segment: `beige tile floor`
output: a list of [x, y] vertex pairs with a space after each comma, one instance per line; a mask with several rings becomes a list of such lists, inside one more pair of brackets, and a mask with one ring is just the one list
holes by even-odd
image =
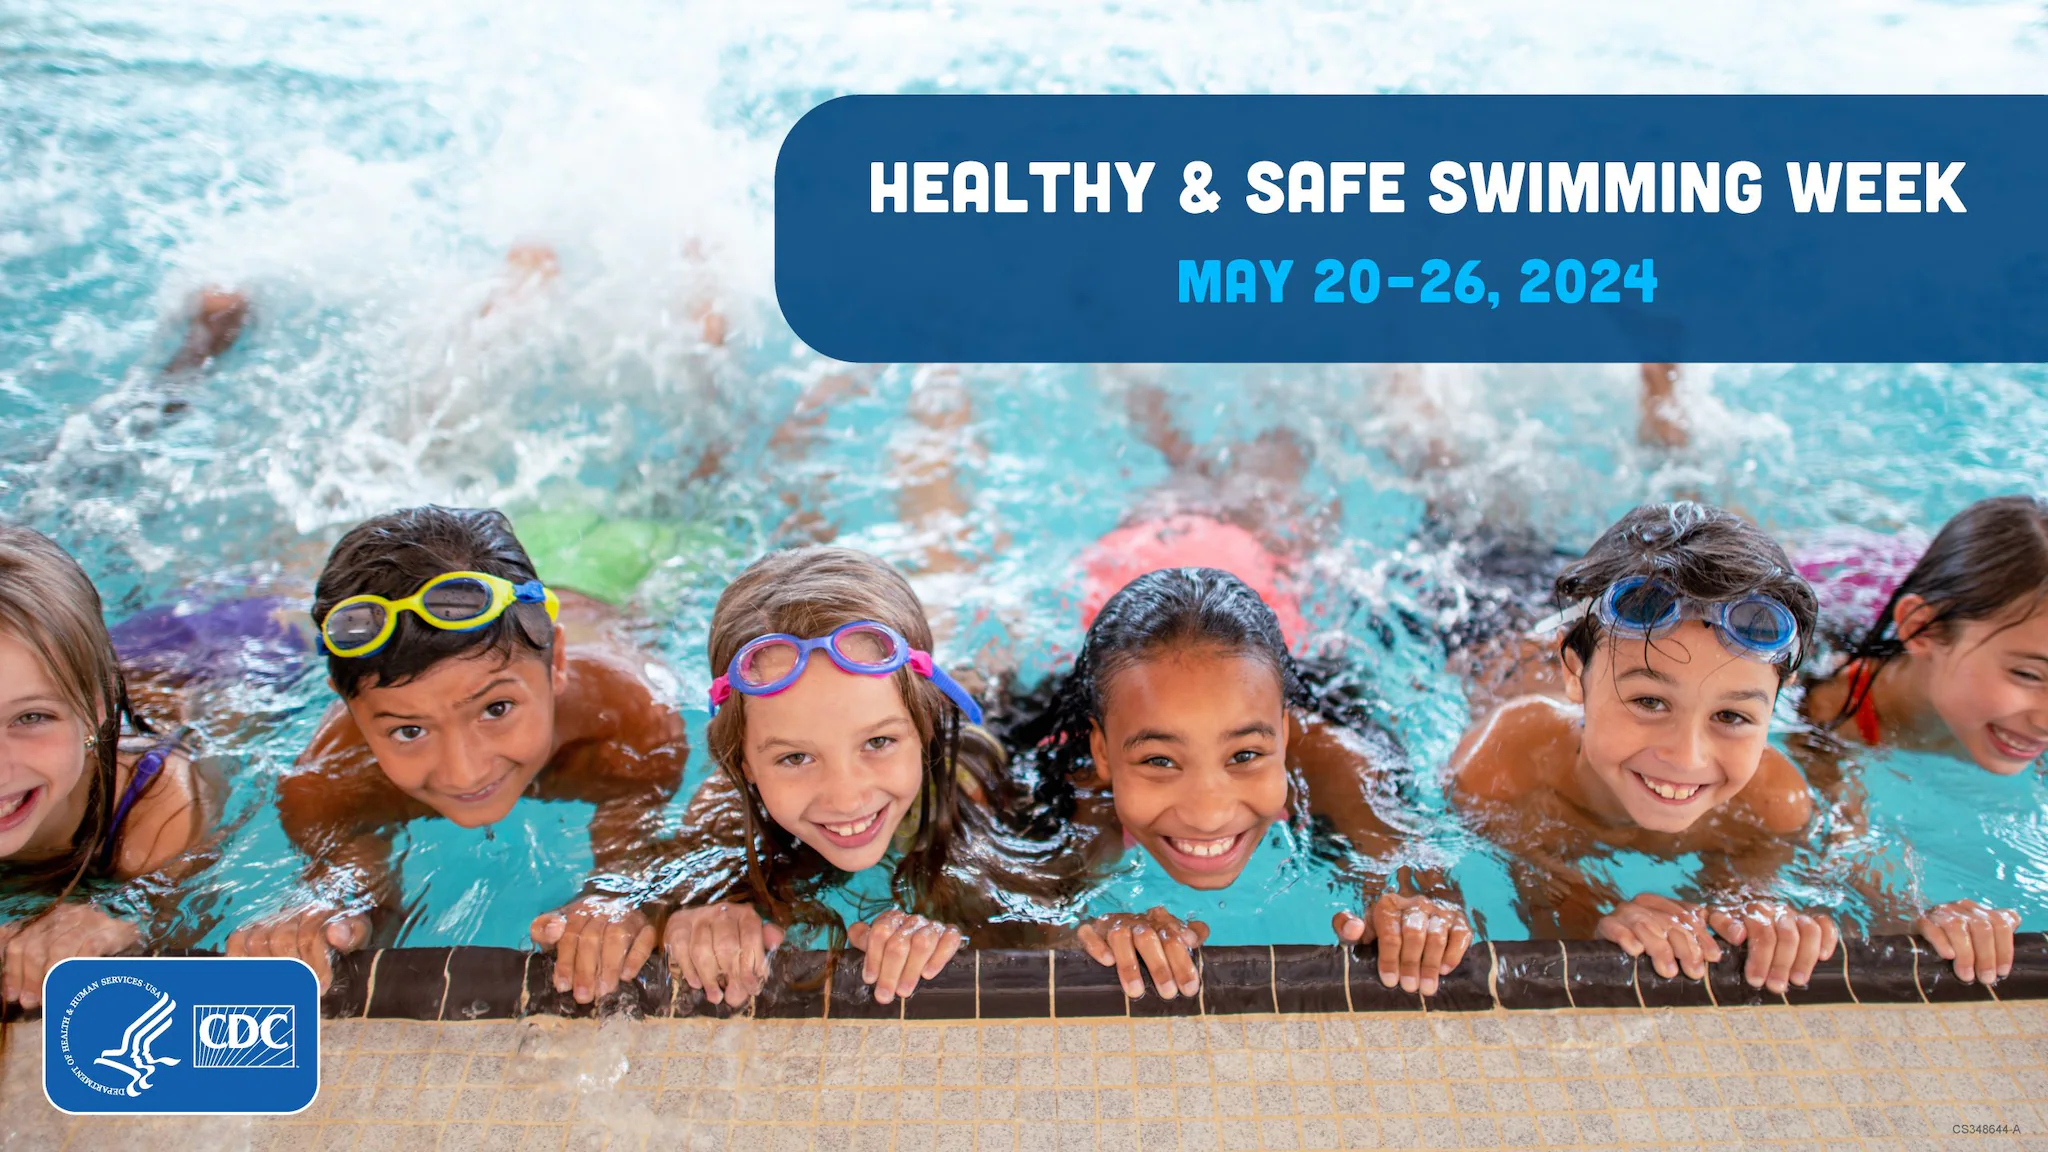
[[[65, 1118], [41, 1098], [38, 1030], [16, 1026], [0, 1078], [0, 1147], [73, 1150], [478, 1148], [566, 1150], [999, 1149], [1671, 1148], [2048, 1149], [2048, 1001], [1988, 1005], [1588, 1011], [933, 1024], [765, 1021], [515, 1022], [440, 1024], [364, 1020], [325, 1024], [323, 1091], [308, 1112], [286, 1119], [114, 1120]], [[2017, 1134], [1957, 1134], [1961, 1124], [2016, 1126]]]

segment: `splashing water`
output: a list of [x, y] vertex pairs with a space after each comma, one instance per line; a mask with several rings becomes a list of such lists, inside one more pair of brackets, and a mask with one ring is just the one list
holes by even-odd
[[[193, 586], [308, 588], [326, 547], [352, 521], [394, 506], [434, 501], [707, 524], [724, 547], [668, 561], [640, 587], [641, 637], [675, 668], [678, 700], [702, 698], [704, 630], [719, 587], [798, 510], [917, 570], [934, 530], [902, 516], [901, 459], [918, 373], [885, 368], [828, 411], [793, 459], [770, 436], [829, 366], [795, 342], [772, 302], [771, 171], [782, 132], [816, 102], [849, 92], [2040, 92], [2048, 75], [2048, 28], [2036, 3], [1730, 4], [1651, 10], [1616, 2], [1544, 10], [1479, 4], [992, 4], [615, 4], [594, 15], [536, 3], [211, 4], [14, 5], [0, 22], [0, 512], [51, 532], [80, 555], [118, 616]], [[2043, 366], [1778, 366], [1697, 369], [1681, 392], [1695, 442], [1676, 454], [1638, 447], [1632, 368], [1439, 365], [1403, 401], [1380, 369], [1228, 367], [1164, 373], [1176, 421], [1211, 449], [1278, 426], [1311, 449], [1306, 482], [1335, 523], [1299, 562], [1318, 634], [1366, 673], [1417, 771], [1403, 790], [1427, 812], [1442, 812], [1441, 768], [1466, 718], [1462, 692], [1433, 639], [1393, 620], [1443, 626], [1451, 566], [1417, 539], [1424, 522], [1512, 521], [1573, 547], [1636, 501], [1695, 491], [1795, 535], [1839, 523], [1929, 529], [1976, 496], [2037, 486], [2048, 465]], [[1037, 678], [1063, 665], [1077, 644], [1075, 558], [1169, 472], [1086, 368], [963, 369], [972, 409], [958, 466], [969, 513], [939, 531], [967, 558], [971, 579], [920, 570], [921, 585], [947, 606], [949, 653]], [[1936, 896], [1953, 887], [2021, 907], [2037, 927], [2048, 905], [2040, 780], [1946, 788], [1968, 769], [1931, 762], [1902, 777], [1872, 766], [1877, 853]], [[416, 825], [405, 843], [411, 942], [518, 943], [534, 910], [568, 896], [589, 860], [581, 808], [524, 804], [495, 837]], [[315, 675], [287, 689], [229, 686], [227, 711], [260, 720], [212, 736], [238, 783], [230, 814], [238, 830], [194, 908], [231, 919], [280, 896], [298, 870], [268, 800], [329, 698]], [[254, 316], [240, 346], [165, 416], [157, 377], [191, 293], [211, 283], [246, 291]], [[1514, 922], [1497, 856], [1439, 819], [1419, 855], [1458, 861], [1469, 897], [1498, 926]], [[1342, 868], [1314, 863], [1267, 912], [1308, 940], [1350, 896]], [[545, 243], [562, 268], [552, 283], [509, 289], [506, 251]], [[1247, 900], [1219, 924], [1219, 937], [1269, 938]], [[1450, 466], [1416, 477], [1418, 444], [1446, 447]], [[724, 342], [706, 340], [706, 308], [726, 320]]]

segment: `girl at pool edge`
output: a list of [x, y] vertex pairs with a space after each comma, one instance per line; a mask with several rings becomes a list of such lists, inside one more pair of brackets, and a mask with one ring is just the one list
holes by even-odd
[[[1094, 869], [1110, 866], [1134, 841], [1180, 885], [1215, 890], [1234, 883], [1275, 822], [1309, 812], [1326, 817], [1359, 855], [1385, 860], [1400, 850], [1402, 837], [1373, 808], [1377, 770], [1363, 737], [1318, 715], [1290, 653], [1274, 610], [1244, 580], [1215, 568], [1178, 568], [1148, 572], [1113, 595], [1094, 621], [1054, 704], [1038, 800], [1056, 822], [1084, 830], [1079, 856]], [[1461, 960], [1473, 937], [1465, 913], [1440, 877], [1429, 877], [1432, 894], [1405, 894], [1388, 882], [1365, 915], [1338, 912], [1332, 926], [1345, 943], [1378, 943], [1381, 982], [1428, 996]], [[1116, 913], [1088, 921], [1077, 932], [1079, 944], [1099, 963], [1117, 968], [1128, 996], [1143, 997], [1141, 963], [1164, 999], [1200, 991], [1192, 953], [1207, 937], [1207, 927], [1156, 908], [1144, 914]], [[1298, 767], [1307, 795], [1296, 795], [1289, 769]]]
[[152, 889], [169, 889], [200, 863], [192, 851], [203, 844], [220, 805], [219, 786], [196, 768], [189, 750], [175, 737], [156, 736], [131, 713], [126, 684], [95, 586], [76, 562], [52, 540], [30, 529], [0, 523], [0, 737], [0, 855], [6, 880], [56, 888], [52, 903], [25, 920], [0, 924], [4, 953], [4, 999], [32, 1009], [38, 1004], [46, 969], [66, 957], [114, 955], [140, 945], [147, 927], [70, 897], [87, 877], [136, 882], [134, 893], [147, 900]]
[[[1995, 775], [2016, 775], [2037, 764], [2048, 745], [2048, 547], [2048, 504], [2035, 496], [2012, 495], [1983, 499], [1962, 510], [1943, 527], [1836, 669], [1808, 687], [1802, 712], [1836, 740], [1930, 752], [1961, 759]], [[1914, 926], [1966, 982], [1980, 973], [1987, 984], [2009, 973], [2017, 913], [1962, 900], [1930, 908]]]
[[865, 954], [861, 975], [884, 1005], [937, 975], [965, 941], [964, 925], [980, 934], [1014, 913], [990, 894], [1029, 894], [1042, 885], [1010, 860], [996, 814], [1019, 806], [1000, 745], [980, 727], [980, 708], [929, 656], [933, 637], [923, 606], [903, 576], [881, 560], [845, 547], [807, 547], [769, 553], [726, 587], [714, 612], [708, 648], [716, 680], [707, 742], [718, 771], [704, 784], [686, 817], [686, 861], [711, 846], [741, 858], [742, 872], [701, 882], [669, 916], [664, 942], [670, 966], [712, 1003], [744, 1004], [758, 992], [767, 972], [767, 956], [797, 924], [838, 934], [843, 919], [818, 899], [826, 889], [899, 857], [888, 878], [895, 906], [844, 928], [845, 940]]
[[1808, 688], [1806, 714], [1840, 737], [1872, 746], [1896, 746], [1964, 759], [1995, 775], [2016, 775], [2037, 764], [2048, 747], [2048, 503], [2031, 496], [2001, 496], [1977, 502], [1956, 515], [1942, 529], [1838, 667]]

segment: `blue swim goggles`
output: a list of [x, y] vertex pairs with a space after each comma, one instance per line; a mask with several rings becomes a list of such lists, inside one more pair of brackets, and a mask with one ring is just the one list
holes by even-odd
[[1774, 598], [1756, 593], [1730, 601], [1704, 602], [1687, 597], [1669, 583], [1655, 576], [1631, 576], [1616, 582], [1598, 597], [1582, 600], [1537, 625], [1535, 631], [1542, 634], [1593, 615], [1605, 629], [1620, 637], [1646, 639], [1665, 635], [1686, 618], [1710, 624], [1726, 648], [1736, 656], [1764, 663], [1797, 662], [1798, 636], [1797, 620], [1791, 610]]
[[907, 665], [934, 683], [962, 712], [970, 724], [980, 725], [984, 717], [978, 704], [952, 677], [935, 665], [929, 653], [911, 648], [907, 640], [892, 628], [874, 621], [855, 621], [842, 625], [823, 637], [805, 639], [786, 634], [767, 634], [749, 641], [736, 652], [725, 673], [714, 681], [709, 692], [713, 713], [736, 692], [748, 696], [770, 696], [790, 688], [801, 675], [812, 652], [823, 650], [839, 669], [853, 675], [878, 676], [890, 674]]

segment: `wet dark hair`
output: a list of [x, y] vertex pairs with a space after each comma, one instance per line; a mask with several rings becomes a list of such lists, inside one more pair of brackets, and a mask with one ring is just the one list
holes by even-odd
[[[1818, 601], [1808, 582], [1798, 574], [1781, 545], [1755, 525], [1721, 508], [1684, 501], [1638, 506], [1608, 528], [1580, 559], [1559, 573], [1552, 592], [1560, 608], [1599, 596], [1617, 581], [1633, 576], [1653, 576], [1668, 582], [1684, 596], [1705, 602], [1726, 601], [1752, 594], [1768, 596], [1783, 604], [1794, 616], [1798, 640], [1795, 656], [1774, 666], [1781, 686], [1811, 648], [1818, 612]], [[1589, 612], [1574, 623], [1561, 640], [1562, 647], [1589, 663], [1601, 638], [1602, 626], [1596, 615]]]
[[1067, 824], [1076, 809], [1076, 778], [1093, 765], [1089, 742], [1093, 729], [1103, 721], [1107, 687], [1121, 671], [1171, 651], [1207, 648], [1259, 660], [1274, 672], [1287, 705], [1313, 709], [1316, 705], [1287, 646], [1274, 610], [1248, 585], [1232, 573], [1212, 568], [1176, 568], [1153, 571], [1133, 580], [1109, 599], [1088, 631], [1073, 668], [1055, 689], [1050, 709], [1040, 724], [1018, 726], [1015, 741], [1040, 744], [1041, 769], [1034, 787], [1033, 831], [1047, 835]]
[[1905, 643], [1896, 630], [1896, 610], [1905, 596], [1918, 595], [1936, 610], [1926, 626], [1935, 639], [1948, 639], [1956, 624], [2002, 617], [2024, 603], [2025, 613], [2014, 613], [2016, 624], [2048, 604], [2048, 502], [2033, 496], [2011, 495], [1980, 499], [1947, 522], [1850, 652], [1850, 660], [1863, 662], [1864, 674], [1856, 677], [1839, 713], [1828, 723], [1831, 729], [1859, 711], [1882, 665], [1905, 652]]
[[[413, 595], [426, 581], [450, 571], [476, 571], [519, 583], [537, 579], [532, 562], [514, 534], [509, 520], [495, 509], [459, 509], [429, 505], [386, 513], [355, 526], [336, 543], [318, 579], [312, 613], [316, 628], [340, 601], [368, 593], [396, 600]], [[516, 604], [487, 626], [471, 631], [447, 631], [430, 626], [410, 613], [400, 613], [392, 638], [378, 651], [356, 659], [327, 655], [327, 667], [340, 696], [351, 699], [366, 687], [403, 685], [445, 660], [491, 652], [508, 661], [521, 651], [547, 658], [555, 631], [540, 604]]]

